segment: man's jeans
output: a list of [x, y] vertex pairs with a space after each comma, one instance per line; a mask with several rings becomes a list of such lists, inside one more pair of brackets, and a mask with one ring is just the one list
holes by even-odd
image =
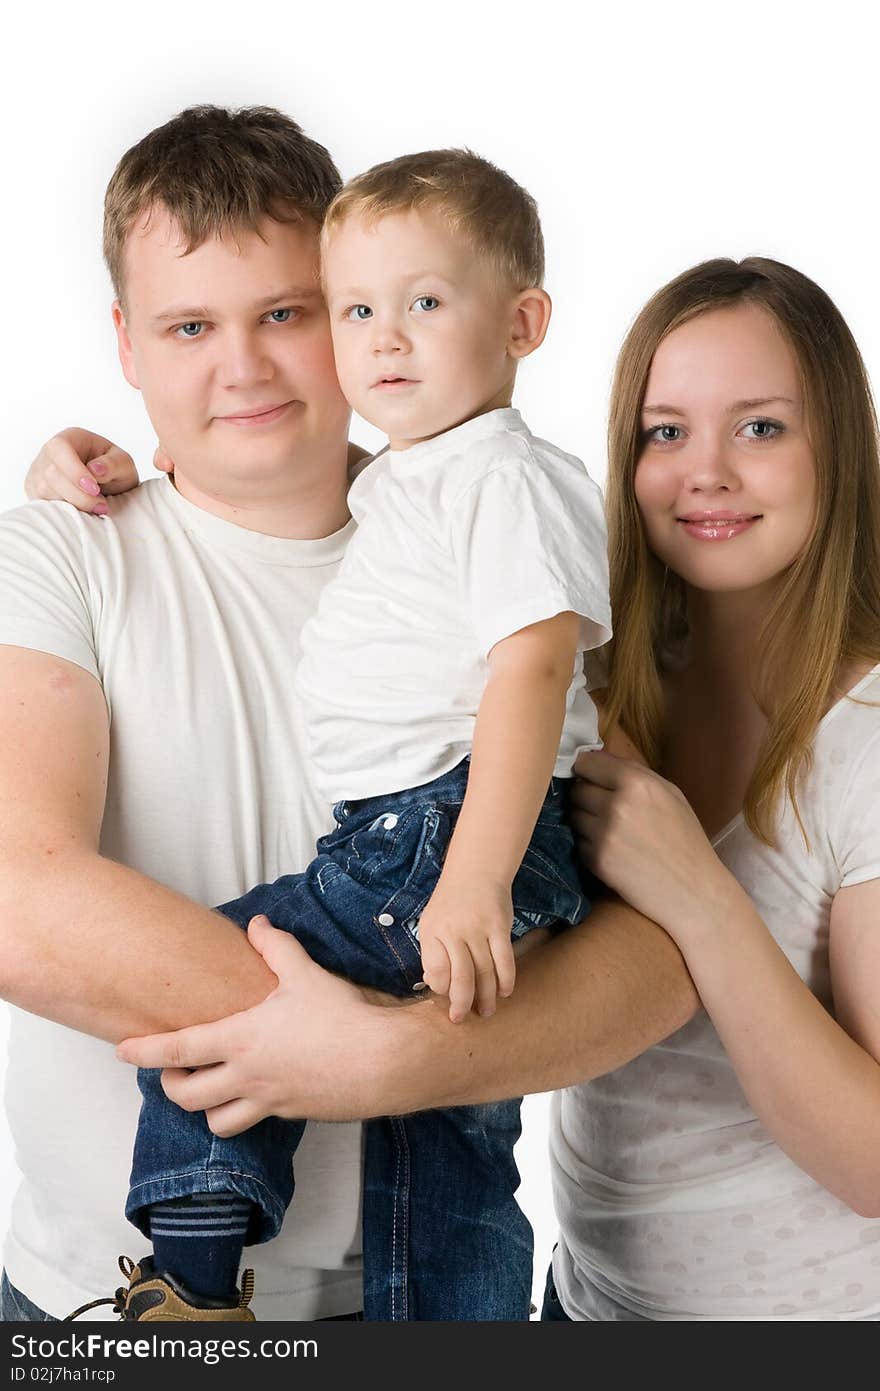
[[[512, 1152], [521, 1130], [518, 1100], [379, 1120], [367, 1125], [363, 1208], [365, 1317], [370, 1320], [528, 1320], [532, 1270], [532, 1231], [514, 1196], [520, 1180]], [[468, 761], [429, 784], [391, 796], [336, 804], [336, 829], [318, 842], [318, 855], [305, 871], [258, 887], [219, 910], [244, 928], [254, 914], [265, 913], [276, 927], [295, 936], [321, 965], [358, 983], [407, 997], [422, 980], [417, 923], [436, 885], [466, 789]], [[306, 1123], [270, 1118], [231, 1140], [212, 1136], [203, 1113], [189, 1114], [166, 1100], [156, 1071], [141, 1071], [139, 1081], [144, 1099], [135, 1149], [127, 1216], [149, 1237], [149, 1205], [192, 1193], [235, 1191], [255, 1204], [248, 1242], [262, 1242], [276, 1235], [294, 1188], [291, 1160]], [[578, 922], [590, 909], [577, 870], [572, 836], [564, 817], [567, 782], [553, 780], [513, 889], [515, 939], [535, 927]]]
[[25, 1321], [56, 1321], [53, 1317], [34, 1304], [23, 1294], [13, 1286], [4, 1269], [0, 1283], [0, 1322]]
[[[9, 1281], [4, 1269], [0, 1283], [0, 1322], [23, 1321], [58, 1321], [31, 1301]], [[356, 1313], [328, 1316], [318, 1321], [362, 1321], [362, 1313]]]

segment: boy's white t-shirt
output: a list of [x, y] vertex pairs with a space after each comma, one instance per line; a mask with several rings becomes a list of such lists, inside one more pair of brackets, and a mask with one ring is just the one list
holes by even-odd
[[[60, 503], [33, 503], [0, 517], [0, 642], [56, 654], [91, 672], [102, 685], [110, 715], [110, 768], [100, 851], [209, 906], [228, 901], [258, 883], [304, 868], [332, 819], [312, 781], [293, 684], [301, 631], [327, 581], [336, 574], [354, 525], [321, 541], [286, 540], [246, 531], [187, 503], [164, 478], [110, 501], [111, 517], [101, 522]], [[117, 1257], [144, 1255], [147, 1244], [123, 1216], [139, 1102], [135, 1070], [117, 1061], [112, 1046], [14, 1008], [11, 1012], [6, 1107], [23, 1182], [15, 1198], [4, 1255], [11, 1283], [58, 1318], [85, 1301], [112, 1293], [119, 1281]], [[354, 1311], [360, 1307], [360, 1126], [309, 1124], [296, 1158], [296, 1196], [277, 1240], [245, 1253], [256, 1271], [255, 1310], [259, 1319], [305, 1319]], [[20, 919], [21, 952], [27, 952], [26, 903]]]
[[[880, 1320], [880, 1220], [859, 1216], [791, 1161], [763, 1128], [740, 1087], [716, 1030], [703, 1011], [683, 1028], [621, 1069], [553, 1097], [550, 1155], [561, 1238], [554, 1257], [554, 1278], [563, 1306], [571, 1317], [595, 1320], [801, 1319]], [[832, 899], [842, 887], [880, 878], [880, 665], [824, 716], [814, 739], [814, 764], [797, 798], [810, 846], [808, 853], [791, 806], [783, 806], [776, 850], [760, 843], [738, 815], [713, 841], [718, 855], [744, 889], [793, 967], [833, 1015], [829, 957], [829, 928]]]
[[402, 451], [384, 450], [360, 472], [349, 493], [349, 506], [358, 527], [335, 582], [323, 591], [316, 615], [306, 627], [296, 688], [304, 713], [317, 784], [329, 801], [379, 795], [422, 785], [457, 765], [470, 751], [492, 646], [522, 628], [570, 609], [581, 616], [578, 656], [574, 659], [555, 776], [569, 776], [577, 749], [599, 745], [596, 712], [585, 686], [582, 652], [603, 644], [610, 635], [607, 546], [602, 496], [581, 461], [532, 435], [514, 408], [479, 415], [435, 438]]

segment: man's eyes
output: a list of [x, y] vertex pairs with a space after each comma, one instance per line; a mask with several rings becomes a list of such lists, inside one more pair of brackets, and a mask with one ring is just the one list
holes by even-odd
[[[180, 339], [193, 340], [204, 336], [209, 326], [206, 321], [188, 321], [172, 327], [172, 335]], [[283, 324], [295, 321], [301, 316], [302, 311], [295, 307], [284, 307], [270, 311], [260, 319], [260, 323]]]

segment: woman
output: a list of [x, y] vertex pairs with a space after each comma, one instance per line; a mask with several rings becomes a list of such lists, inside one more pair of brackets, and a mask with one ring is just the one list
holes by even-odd
[[706, 1012], [623, 1069], [558, 1095], [553, 1136], [556, 1201], [563, 1233], [554, 1260], [555, 1291], [570, 1318], [880, 1318], [880, 815], [880, 491], [876, 423], [864, 368], [848, 329], [827, 296], [803, 275], [772, 260], [708, 261], [664, 287], [637, 317], [619, 357], [611, 407], [609, 489], [614, 626], [606, 718], [619, 720], [656, 772], [606, 753], [584, 757], [577, 823], [589, 865], [601, 879], [667, 930], [685, 958]]
[[[663, 288], [638, 317], [621, 352], [612, 403], [609, 504], [615, 621], [606, 712], [647, 755], [651, 768], [604, 753], [585, 756], [577, 819], [586, 859], [605, 882], [666, 929], [684, 954], [705, 1010], [633, 1061], [626, 989], [616, 998], [624, 1057], [605, 1051], [604, 1077], [569, 1088], [555, 1099], [552, 1138], [555, 1195], [561, 1230], [544, 1317], [605, 1320], [880, 1318], [880, 1016], [880, 947], [871, 923], [880, 917], [880, 604], [880, 480], [875, 419], [863, 365], [846, 326], [826, 295], [802, 275], [771, 260], [709, 261]], [[269, 1001], [233, 1019], [125, 1048], [128, 1059], [149, 1065], [219, 1063], [207, 1073], [173, 1072], [166, 1087], [181, 1104], [203, 1107], [220, 1134], [272, 1113], [336, 1119], [483, 1100], [571, 1083], [595, 1033], [609, 1037], [607, 993], [592, 991], [595, 974], [560, 969], [586, 934], [575, 928], [526, 961], [522, 984], [492, 1020], [453, 1027], [435, 1010], [378, 1008], [298, 954], [295, 944], [265, 926], [251, 935], [281, 983]], [[320, 1088], [322, 1071], [339, 1079], [341, 1054], [348, 1061], [348, 1087]], [[614, 933], [606, 931], [602, 985], [613, 979]], [[529, 1023], [527, 1058], [518, 1042]]]

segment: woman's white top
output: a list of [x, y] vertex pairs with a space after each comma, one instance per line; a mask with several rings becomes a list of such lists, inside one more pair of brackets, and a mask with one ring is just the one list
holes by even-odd
[[[554, 1097], [550, 1137], [555, 1199], [562, 1234], [554, 1258], [555, 1283], [569, 1316], [589, 1320], [880, 1319], [880, 1220], [860, 1217], [796, 1166], [768, 1135], [743, 1094], [716, 1030], [702, 1011], [689, 1024], [629, 1064], [598, 1080], [562, 1091]], [[775, 851], [756, 840], [739, 815], [716, 836], [715, 851], [750, 897], [774, 938], [814, 994], [833, 1014], [829, 962], [829, 925], [832, 902], [839, 889], [880, 877], [880, 664], [825, 715], [815, 735], [813, 764], [797, 800], [811, 847], [807, 850], [791, 807], [784, 804]]]

